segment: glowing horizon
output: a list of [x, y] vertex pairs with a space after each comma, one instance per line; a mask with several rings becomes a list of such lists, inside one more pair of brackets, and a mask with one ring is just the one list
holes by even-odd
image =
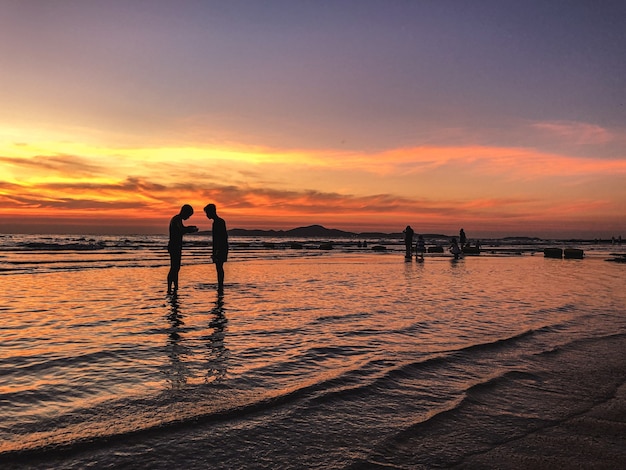
[[[0, 220], [15, 228], [33, 226], [39, 231], [53, 220], [73, 227], [127, 233], [163, 233], [169, 219], [183, 203], [191, 203], [202, 216], [201, 208], [208, 202], [215, 202], [231, 228], [268, 229], [285, 229], [314, 224], [360, 232], [373, 231], [396, 232], [408, 223], [423, 232], [455, 232], [455, 227], [465, 226], [484, 237], [488, 233], [530, 235], [554, 234], [561, 229], [576, 232], [620, 210], [613, 199], [626, 172], [626, 160], [596, 160], [541, 153], [527, 149], [486, 147], [426, 147], [398, 149], [367, 154], [357, 152], [253, 150], [202, 148], [108, 149], [64, 144], [29, 145], [22, 143], [4, 150], [0, 163], [7, 174], [0, 190]], [[604, 194], [596, 192], [594, 198], [573, 197], [578, 186], [595, 181], [612, 181], [616, 185]], [[525, 192], [529, 184], [539, 184], [542, 180], [561, 187], [559, 197], [545, 199], [537, 188], [529, 198]], [[431, 198], [412, 194], [407, 179], [420, 182], [425, 194], [442, 191], [447, 197]], [[508, 190], [506, 196], [492, 196], [503, 191], [494, 184], [476, 188], [477, 182], [495, 179]], [[609, 237], [619, 226], [594, 227], [597, 237]], [[38, 152], [47, 147], [61, 153], [53, 155], [29, 154], [31, 148]], [[460, 177], [437, 178], [444, 172], [456, 172]], [[327, 178], [319, 181], [307, 189], [307, 180], [313, 181], [314, 177]], [[359, 172], [359, 177], [350, 182], [349, 176]], [[71, 155], [79, 147], [83, 156]], [[384, 190], [393, 183], [393, 192]], [[208, 224], [201, 218], [197, 225]], [[471, 176], [469, 185], [462, 182]]]

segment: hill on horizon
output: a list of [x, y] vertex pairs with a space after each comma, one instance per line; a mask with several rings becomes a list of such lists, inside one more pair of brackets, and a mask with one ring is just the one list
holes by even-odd
[[[233, 236], [277, 237], [310, 238], [371, 238], [400, 237], [404, 236], [402, 232], [389, 233], [383, 232], [350, 232], [337, 229], [330, 229], [318, 224], [299, 227], [287, 230], [272, 230], [250, 229], [244, 229], [236, 228], [228, 230], [229, 234]], [[433, 238], [442, 237], [447, 237], [447, 235], [437, 234], [424, 234], [425, 237]]]
[[337, 229], [331, 229], [318, 225], [308, 225], [310, 226], [298, 227], [287, 230], [273, 230], [251, 229], [245, 229], [235, 228], [228, 231], [230, 235], [241, 236], [258, 236], [281, 237], [292, 237], [299, 238], [322, 237], [350, 238], [358, 235], [358, 234]]
[[[228, 230], [229, 235], [233, 236], [250, 237], [287, 238], [320, 238], [324, 239], [343, 238], [359, 238], [363, 239], [384, 238], [395, 238], [404, 239], [404, 233], [400, 232], [352, 232], [336, 229], [330, 229], [318, 224], [316, 224], [285, 230], [274, 230], [233, 228]], [[573, 242], [582, 241], [586, 241], [590, 242], [595, 241], [611, 242], [611, 239], [560, 238], [545, 238], [533, 236], [519, 236], [489, 237], [483, 237], [482, 240], [499, 240], [511, 242], [527, 242], [531, 243], [543, 240], [555, 240]], [[452, 235], [436, 233], [418, 233], [428, 240], [458, 237], [458, 233]], [[200, 234], [210, 234], [211, 230], [204, 230], [197, 233]]]

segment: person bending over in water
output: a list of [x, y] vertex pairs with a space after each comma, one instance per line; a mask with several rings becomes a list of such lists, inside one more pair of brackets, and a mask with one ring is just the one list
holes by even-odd
[[171, 218], [169, 226], [169, 236], [168, 251], [170, 255], [170, 269], [167, 278], [167, 294], [178, 291], [178, 275], [180, 270], [182, 257], [183, 234], [197, 232], [198, 228], [195, 226], [185, 226], [182, 220], [187, 220], [194, 212], [191, 205], [186, 204], [181, 207], [180, 213]]
[[456, 238], [454, 237], [453, 236], [451, 243], [450, 250], [453, 255], [454, 255], [454, 259], [459, 259], [461, 255], [462, 251], [457, 242]]
[[212, 245], [212, 259], [216, 267], [218, 286], [218, 291], [222, 292], [224, 284], [224, 270], [223, 265], [227, 260], [229, 247], [228, 242], [228, 235], [225, 221], [217, 215], [215, 204], [209, 204], [204, 208], [207, 218], [208, 218], [213, 220], [212, 231], [212, 236], [213, 240]]

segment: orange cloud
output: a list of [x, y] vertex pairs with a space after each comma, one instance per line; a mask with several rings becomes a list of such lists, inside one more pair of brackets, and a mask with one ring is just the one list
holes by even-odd
[[252, 228], [287, 228], [303, 224], [320, 223], [348, 229], [387, 228], [383, 231], [411, 223], [434, 230], [473, 223], [494, 230], [498, 227], [528, 227], [534, 223], [547, 225], [557, 221], [575, 220], [583, 223], [603, 217], [605, 221], [617, 219], [626, 200], [620, 181], [626, 170], [626, 159], [577, 158], [522, 148], [476, 146], [403, 148], [373, 153], [292, 151], [284, 152], [249, 149], [228, 150], [193, 148], [169, 149], [92, 149], [80, 156], [67, 152], [47, 154], [39, 152], [27, 155], [35, 146], [20, 144], [0, 159], [3, 178], [0, 182], [0, 215], [3, 231], [14, 230], [15, 224], [45, 220], [70, 223], [73, 227], [82, 220], [91, 228], [98, 226], [97, 220], [128, 227], [137, 224], [139, 230], [163, 231], [168, 219], [185, 202], [201, 209], [208, 201], [217, 203], [230, 225]]
[[25, 171], [45, 172], [59, 175], [90, 176], [106, 173], [105, 168], [92, 162], [85, 158], [67, 155], [59, 155], [47, 156], [37, 155], [29, 158], [3, 157], [0, 156], [0, 164], [6, 167], [13, 168], [18, 172]]

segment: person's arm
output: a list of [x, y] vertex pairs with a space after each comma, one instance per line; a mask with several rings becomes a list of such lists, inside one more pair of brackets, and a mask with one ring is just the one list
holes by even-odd
[[179, 222], [179, 228], [181, 231], [181, 233], [191, 233], [199, 231], [197, 227], [193, 225], [187, 226], [184, 225], [182, 219], [180, 219]]

